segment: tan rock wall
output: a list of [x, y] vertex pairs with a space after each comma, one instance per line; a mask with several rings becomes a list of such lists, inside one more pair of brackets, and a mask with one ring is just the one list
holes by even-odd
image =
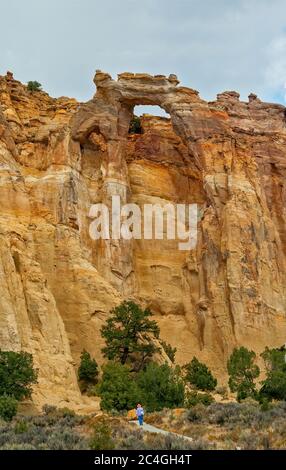
[[[176, 77], [121, 74], [116, 82], [100, 71], [96, 76], [97, 93], [91, 101], [79, 107], [75, 100], [65, 98], [53, 99], [43, 92], [28, 92], [25, 86], [10, 76], [0, 77], [0, 184], [1, 190], [0, 243], [0, 348], [19, 350], [23, 348], [32, 352], [40, 372], [39, 383], [35, 389], [35, 400], [38, 405], [47, 402], [81, 404], [75, 373], [81, 351], [84, 347], [102, 363], [100, 329], [112, 307], [126, 297], [131, 297], [153, 308], [164, 338], [177, 348], [177, 362], [188, 362], [194, 354], [208, 363], [220, 377], [224, 378], [226, 360], [233, 347], [242, 344], [259, 352], [266, 346], [279, 346], [285, 342], [286, 330], [285, 301], [285, 164], [286, 152], [285, 107], [263, 103], [253, 96], [248, 103], [240, 102], [236, 92], [220, 93], [216, 102], [206, 103], [191, 89], [179, 87]], [[121, 196], [122, 202], [149, 203], [198, 203], [200, 218], [197, 247], [189, 252], [178, 250], [178, 240], [92, 241], [89, 235], [89, 210], [91, 203], [102, 202], [109, 204], [113, 194]], [[147, 116], [141, 119], [143, 134], [128, 135], [129, 122], [135, 104], [158, 104], [170, 113], [171, 120]]]

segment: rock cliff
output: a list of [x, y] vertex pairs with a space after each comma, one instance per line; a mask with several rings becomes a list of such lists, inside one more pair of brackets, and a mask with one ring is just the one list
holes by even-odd
[[[177, 361], [182, 364], [196, 355], [207, 363], [219, 377], [224, 378], [227, 358], [235, 345], [244, 345], [259, 352], [266, 346], [280, 346], [286, 339], [286, 280], [285, 276], [286, 234], [285, 194], [286, 152], [286, 126], [285, 109], [282, 105], [263, 103], [252, 93], [248, 102], [241, 102], [236, 92], [230, 91], [219, 94], [215, 102], [205, 102], [195, 90], [179, 86], [176, 75], [169, 76], [123, 73], [116, 80], [98, 70], [95, 76], [96, 93], [91, 101], [81, 104], [70, 98], [53, 99], [43, 92], [30, 92], [9, 73], [0, 78], [0, 175], [1, 189], [0, 238], [0, 345], [2, 349], [27, 350], [33, 353], [40, 374], [34, 395], [35, 404], [50, 403], [76, 405], [82, 403], [76, 380], [76, 368], [81, 350], [85, 348], [101, 362], [100, 351], [103, 344], [99, 331], [111, 308], [125, 298], [133, 298], [152, 309], [160, 326], [163, 338], [177, 348]], [[200, 217], [197, 248], [187, 251], [178, 250], [177, 240], [91, 240], [89, 233], [89, 206], [100, 201], [110, 205], [111, 195], [120, 195], [122, 202], [149, 203], [198, 203]], [[159, 105], [170, 115], [170, 119], [146, 115], [141, 118], [142, 134], [128, 134], [134, 105]]]

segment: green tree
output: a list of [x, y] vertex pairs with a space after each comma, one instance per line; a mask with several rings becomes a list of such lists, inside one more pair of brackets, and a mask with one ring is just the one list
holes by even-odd
[[266, 379], [262, 382], [262, 386], [259, 393], [261, 401], [265, 398], [269, 400], [275, 399], [282, 400], [286, 400], [286, 360], [285, 362], [286, 354], [286, 350], [284, 346], [283, 347], [271, 349], [267, 348], [265, 350], [261, 355], [265, 363], [267, 375], [266, 374]]
[[90, 353], [89, 353], [85, 350], [83, 350], [81, 354], [81, 360], [80, 365], [78, 371], [78, 378], [80, 382], [82, 391], [86, 390], [90, 385], [94, 385], [97, 383], [99, 371], [98, 370], [98, 366], [97, 362], [93, 359], [91, 357]]
[[148, 309], [143, 309], [135, 303], [131, 301], [125, 301], [113, 309], [110, 317], [102, 328], [101, 333], [107, 345], [102, 350], [104, 356], [111, 360], [119, 360], [122, 365], [126, 364], [127, 360], [131, 361], [135, 364], [134, 369], [139, 371], [148, 359], [152, 357], [154, 353], [159, 350], [154, 343], [154, 339], [159, 337], [159, 328], [157, 324], [154, 320], [149, 320], [153, 313]]
[[285, 346], [280, 347], [282, 348], [276, 348], [270, 349], [267, 347], [261, 355], [264, 361], [266, 369], [267, 372], [278, 371], [282, 371], [286, 372], [286, 351]]
[[164, 351], [167, 355], [171, 362], [174, 363], [175, 361], [175, 355], [177, 351], [177, 348], [172, 348], [172, 346], [166, 342], [162, 340], [160, 343]]
[[37, 81], [29, 81], [27, 84], [27, 88], [28, 90], [33, 92], [34, 91], [41, 91], [42, 85]]
[[17, 412], [18, 402], [14, 397], [6, 395], [2, 395], [1, 397], [0, 395], [0, 418], [1, 418], [6, 421], [11, 421], [14, 416], [15, 416]]
[[254, 379], [258, 377], [260, 372], [259, 367], [255, 363], [256, 354], [244, 347], [234, 349], [227, 363], [227, 368], [229, 376], [229, 381], [228, 381], [231, 392], [237, 392], [237, 400], [239, 401], [248, 397], [256, 397], [256, 389]]
[[129, 134], [140, 134], [142, 133], [141, 122], [139, 117], [135, 115], [134, 114], [130, 121], [129, 130]]
[[212, 374], [208, 367], [203, 363], [201, 363], [195, 356], [191, 362], [184, 366], [185, 372], [185, 380], [190, 384], [194, 386], [198, 389], [204, 391], [210, 391], [214, 390], [217, 384], [217, 380]]
[[172, 408], [182, 406], [184, 402], [184, 384], [179, 374], [179, 368], [172, 369], [167, 363], [160, 365], [153, 363], [149, 363], [145, 370], [140, 371], [136, 380], [138, 386], [139, 402], [142, 402], [148, 411], [158, 411], [164, 408]]
[[33, 367], [33, 360], [32, 355], [26, 352], [0, 351], [0, 396], [5, 395], [13, 396], [17, 400], [21, 400], [30, 397], [32, 389], [31, 385], [37, 382], [37, 372]]
[[186, 394], [185, 401], [185, 406], [186, 408], [190, 408], [197, 405], [198, 404], [203, 404], [204, 406], [208, 406], [212, 403], [214, 402], [214, 398], [208, 393], [199, 393], [196, 391], [191, 391]]
[[137, 400], [138, 392], [137, 386], [129, 371], [128, 367], [119, 363], [113, 362], [108, 362], [103, 368], [103, 372], [102, 379], [98, 387], [98, 393], [101, 398], [101, 408], [108, 411], [115, 410], [119, 411], [134, 408]]

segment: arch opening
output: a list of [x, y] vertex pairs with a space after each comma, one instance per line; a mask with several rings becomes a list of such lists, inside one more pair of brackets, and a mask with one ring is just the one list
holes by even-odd
[[152, 116], [156, 117], [163, 118], [170, 120], [171, 116], [167, 113], [160, 106], [156, 105], [151, 105], [147, 106], [143, 105], [135, 105], [133, 109], [133, 113], [130, 120], [128, 134], [142, 134], [143, 130], [141, 124], [141, 119], [147, 116]]
[[161, 117], [170, 118], [170, 116], [163, 108], [158, 105], [135, 105], [133, 110], [133, 114], [139, 117], [143, 115], [144, 114], [148, 114]]

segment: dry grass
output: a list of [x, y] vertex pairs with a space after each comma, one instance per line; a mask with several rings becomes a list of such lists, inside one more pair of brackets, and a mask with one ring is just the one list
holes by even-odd
[[177, 414], [175, 410], [165, 410], [161, 413], [154, 413], [148, 417], [148, 422], [158, 426], [166, 430], [191, 437], [196, 440], [203, 440], [207, 449], [214, 445], [219, 449], [286, 449], [286, 403], [282, 402], [271, 406], [267, 411], [262, 411], [260, 407], [256, 402], [250, 401], [243, 403], [214, 403], [207, 407], [201, 405], [197, 405], [189, 410], [184, 410]]
[[82, 417], [78, 416], [66, 409], [58, 410], [50, 407], [40, 416], [18, 416], [10, 423], [0, 422], [0, 449], [81, 449], [98, 448], [104, 450], [107, 440], [110, 448], [126, 450], [130, 449], [143, 450], [161, 450], [227, 449], [286, 449], [286, 403], [278, 403], [272, 406], [266, 411], [262, 411], [257, 403], [214, 403], [208, 407], [198, 405], [190, 409], [169, 410], [145, 415], [147, 422], [164, 430], [193, 438], [192, 442], [174, 435], [165, 435], [148, 433], [128, 422], [127, 417], [102, 414], [96, 416]]

